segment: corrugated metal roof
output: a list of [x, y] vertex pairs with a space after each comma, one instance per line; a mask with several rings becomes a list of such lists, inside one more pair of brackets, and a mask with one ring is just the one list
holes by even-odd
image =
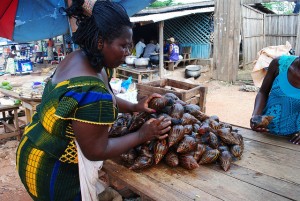
[[148, 22], [153, 23], [166, 20], [184, 16], [194, 14], [201, 13], [212, 12], [214, 11], [214, 7], [207, 7], [205, 8], [200, 8], [198, 9], [181, 11], [164, 13], [159, 14], [155, 14], [143, 16], [134, 17], [130, 17], [130, 21], [133, 22]]
[[190, 3], [186, 3], [178, 5], [174, 5], [165, 7], [155, 8], [148, 7], [148, 8], [142, 10], [135, 14], [135, 16], [142, 16], [146, 14], [156, 14], [170, 12], [174, 12], [178, 11], [195, 9], [200, 8], [208, 7], [212, 7], [215, 5], [215, 1], [213, 0], [205, 0], [201, 2]]

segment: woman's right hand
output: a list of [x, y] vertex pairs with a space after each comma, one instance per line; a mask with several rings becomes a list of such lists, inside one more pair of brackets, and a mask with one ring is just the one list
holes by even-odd
[[167, 133], [170, 131], [171, 127], [171, 121], [164, 118], [165, 117], [161, 117], [157, 119], [152, 118], [143, 124], [143, 126], [138, 130], [139, 134], [139, 137], [143, 139], [145, 142], [156, 138], [161, 140], [166, 138], [168, 135]]
[[250, 126], [252, 130], [259, 132], [268, 132], [269, 130], [267, 128], [263, 127], [259, 127], [255, 126], [258, 124], [256, 123], [258, 118], [261, 118], [261, 115], [253, 115], [251, 119], [250, 120]]

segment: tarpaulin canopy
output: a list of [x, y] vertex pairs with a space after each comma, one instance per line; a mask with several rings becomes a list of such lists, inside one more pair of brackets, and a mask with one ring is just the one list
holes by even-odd
[[[67, 33], [69, 32], [69, 27], [68, 18], [60, 12], [60, 8], [66, 6], [65, 0], [36, 0], [32, 1], [28, 0], [1, 0], [0, 13], [0, 36], [17, 42], [25, 42], [50, 38]], [[144, 8], [155, 0], [113, 0], [122, 4], [127, 11], [129, 16], [131, 16]]]

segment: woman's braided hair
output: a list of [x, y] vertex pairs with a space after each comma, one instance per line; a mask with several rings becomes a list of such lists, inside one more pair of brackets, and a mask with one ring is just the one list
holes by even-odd
[[120, 37], [125, 27], [129, 27], [132, 28], [132, 24], [124, 8], [120, 4], [112, 2], [108, 0], [98, 0], [93, 7], [92, 16], [85, 15], [82, 6], [85, 0], [73, 0], [72, 5], [68, 8], [64, 10], [68, 15], [74, 17], [78, 26], [78, 28], [72, 37], [73, 42], [79, 45], [79, 46], [86, 54], [90, 62], [93, 67], [98, 68], [103, 66], [103, 55], [101, 51], [98, 47], [99, 42], [104, 43], [104, 41], [110, 43], [116, 38]]

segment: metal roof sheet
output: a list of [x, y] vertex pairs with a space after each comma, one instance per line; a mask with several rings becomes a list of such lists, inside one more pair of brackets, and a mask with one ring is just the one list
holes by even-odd
[[172, 12], [158, 14], [146, 15], [144, 16], [130, 17], [130, 21], [133, 22], [142, 22], [153, 23], [166, 20], [184, 16], [194, 14], [201, 13], [212, 12], [214, 11], [214, 7], [208, 7], [204, 8], [201, 8], [192, 10], [188, 10]]

